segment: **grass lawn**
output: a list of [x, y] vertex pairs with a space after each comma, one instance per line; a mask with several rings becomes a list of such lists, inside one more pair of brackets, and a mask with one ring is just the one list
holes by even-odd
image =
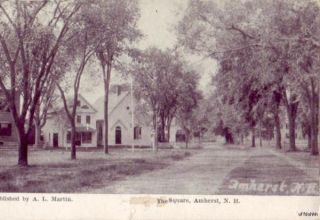
[[82, 152], [77, 152], [77, 160], [70, 160], [70, 152], [61, 150], [55, 151], [44, 150], [30, 151], [29, 156], [29, 162], [30, 166], [27, 168], [23, 168], [16, 166], [17, 160], [17, 151], [4, 151], [0, 152], [0, 192], [35, 192], [58, 193], [90, 192], [90, 190], [100, 188], [106, 186], [114, 181], [120, 180], [128, 176], [133, 176], [159, 169], [165, 168], [175, 161], [184, 159], [186, 157], [190, 156], [193, 151], [169, 149], [162, 149], [155, 153], [148, 149], [137, 149], [134, 153], [127, 149], [111, 149], [109, 155], [104, 155], [102, 151]]

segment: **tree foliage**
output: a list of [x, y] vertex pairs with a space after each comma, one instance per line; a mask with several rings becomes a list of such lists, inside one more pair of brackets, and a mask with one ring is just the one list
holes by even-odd
[[[222, 103], [234, 108], [236, 113], [240, 113], [241, 117], [251, 128], [255, 128], [258, 120], [264, 113], [273, 114], [276, 126], [279, 131], [280, 104], [285, 107], [289, 124], [290, 142], [290, 149], [295, 151], [295, 135], [296, 121], [299, 105], [308, 105], [311, 112], [309, 116], [312, 129], [313, 142], [312, 147], [312, 154], [318, 154], [318, 145], [317, 141], [319, 118], [318, 114], [319, 92], [319, 37], [319, 3], [312, 0], [302, 2], [293, 0], [271, 1], [228, 1], [216, 3], [212, 1], [191, 0], [184, 16], [177, 28], [180, 43], [189, 50], [218, 60], [220, 64], [219, 70], [214, 78], [214, 83], [217, 87], [216, 92], [222, 99]], [[306, 95], [307, 99], [301, 97]], [[277, 138], [278, 142], [282, 138]], [[280, 143], [276, 144], [281, 147]]]
[[[54, 2], [44, 0], [40, 1], [1, 1], [0, 6], [0, 42], [1, 46], [0, 59], [1, 65], [0, 87], [4, 92], [13, 118], [18, 131], [19, 141], [19, 155], [18, 164], [22, 166], [28, 165], [28, 145], [27, 138], [31, 131], [34, 120], [34, 116], [40, 100], [45, 88], [50, 87], [49, 82], [50, 78], [59, 77], [52, 69], [56, 56], [59, 52], [59, 49], [66, 37], [71, 18], [79, 9], [80, 5], [73, 1], [54, 1]], [[15, 100], [20, 99], [22, 100], [21, 109]], [[47, 19], [39, 19], [45, 15]]]
[[199, 78], [195, 71], [191, 70], [175, 52], [169, 50], [163, 51], [156, 48], [149, 48], [144, 51], [135, 53], [134, 56], [133, 64], [130, 70], [134, 78], [134, 87], [136, 97], [148, 104], [148, 110], [151, 114], [153, 119], [153, 126], [157, 134], [156, 138], [159, 134], [160, 141], [169, 141], [170, 137], [170, 128], [173, 119], [179, 115], [181, 118], [185, 118], [185, 114], [191, 114], [193, 108], [196, 108], [198, 100], [201, 96], [201, 94], [197, 88]]
[[104, 135], [105, 137], [104, 150], [107, 155], [108, 151], [108, 130], [109, 125], [108, 120], [108, 111], [109, 105], [108, 100], [111, 77], [111, 73], [115, 65], [119, 65], [120, 61], [119, 57], [127, 53], [134, 43], [142, 36], [137, 26], [137, 21], [140, 17], [138, 3], [136, 0], [110, 0], [106, 1], [102, 0], [92, 0], [87, 3], [86, 13], [84, 15], [86, 22], [86, 26], [90, 28], [91, 33], [98, 37], [99, 43], [95, 51], [96, 58], [101, 67], [101, 71], [104, 84], [104, 94], [105, 98], [104, 103]]

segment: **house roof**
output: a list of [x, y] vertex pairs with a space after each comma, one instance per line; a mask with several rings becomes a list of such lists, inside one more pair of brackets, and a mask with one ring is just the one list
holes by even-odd
[[[108, 99], [108, 103], [109, 107], [108, 110], [108, 114], [109, 114], [126, 98], [130, 93], [126, 91], [127, 92], [123, 92], [119, 95], [115, 93], [109, 93]], [[96, 102], [94, 104], [95, 109], [97, 110], [96, 119], [99, 120], [103, 120], [104, 118], [104, 96], [103, 96], [99, 98], [98, 98]]]
[[97, 112], [97, 110], [92, 106], [94, 105], [91, 105], [89, 101], [88, 101], [80, 94], [79, 93], [79, 98], [83, 100], [89, 107], [90, 108], [95, 112]]
[[[85, 108], [81, 108], [86, 105], [90, 109], [91, 109], [93, 113], [95, 113], [97, 112], [96, 108], [93, 107], [88, 100], [84, 98], [80, 93], [78, 96], [78, 100], [84, 102], [84, 103], [85, 104], [81, 103], [81, 106], [77, 107], [77, 111], [84, 109]], [[57, 113], [58, 112], [64, 112], [64, 106], [62, 100], [58, 101], [60, 102], [55, 103], [55, 108], [51, 108], [48, 113], [49, 115], [53, 115]], [[67, 97], [67, 102], [69, 109], [71, 108], [71, 104], [72, 104], [73, 97]]]

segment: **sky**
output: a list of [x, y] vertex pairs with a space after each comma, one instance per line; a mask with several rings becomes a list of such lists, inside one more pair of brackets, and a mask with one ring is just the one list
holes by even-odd
[[[142, 32], [144, 36], [142, 40], [138, 44], [138, 49], [144, 49], [153, 46], [157, 47], [161, 49], [172, 48], [176, 42], [176, 36], [174, 31], [174, 27], [183, 16], [184, 10], [187, 6], [188, 2], [187, 0], [139, 0], [139, 4], [141, 16], [138, 22], [138, 27]], [[201, 76], [200, 83], [200, 87], [204, 92], [208, 90], [208, 85], [211, 81], [211, 77], [216, 68], [216, 62], [199, 56], [188, 54], [187, 56], [189, 60], [199, 72]], [[103, 86], [100, 82], [102, 81], [97, 78], [97, 82], [94, 82], [94, 86], [87, 87], [83, 86], [82, 94], [93, 103], [97, 99], [103, 95]], [[111, 77], [111, 83], [116, 83], [124, 81], [117, 76], [120, 74], [113, 74]], [[84, 77], [83, 83], [88, 82]]]

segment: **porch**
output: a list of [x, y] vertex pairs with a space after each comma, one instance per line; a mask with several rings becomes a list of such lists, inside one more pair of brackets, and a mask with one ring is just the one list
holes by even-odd
[[[95, 136], [96, 131], [95, 129], [88, 126], [77, 126], [76, 128], [76, 132], [75, 136], [76, 144], [77, 147], [96, 147], [96, 144], [94, 136]], [[70, 146], [71, 140], [71, 128], [69, 128], [66, 135], [66, 146]]]

